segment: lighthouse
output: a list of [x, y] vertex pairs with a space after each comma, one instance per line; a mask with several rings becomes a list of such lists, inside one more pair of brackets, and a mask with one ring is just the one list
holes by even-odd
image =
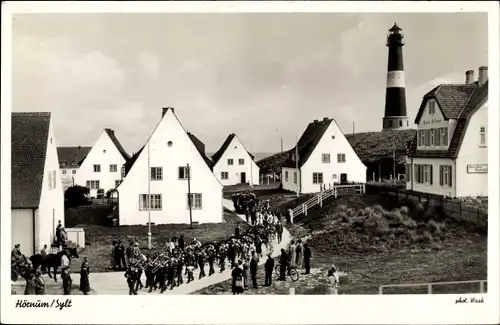
[[402, 29], [395, 24], [389, 31], [386, 45], [389, 49], [388, 60], [388, 66], [386, 90], [385, 109], [385, 114], [383, 120], [383, 130], [394, 130], [409, 129], [409, 119], [407, 115], [405, 88], [405, 78], [403, 60], [403, 48], [404, 44], [403, 39]]

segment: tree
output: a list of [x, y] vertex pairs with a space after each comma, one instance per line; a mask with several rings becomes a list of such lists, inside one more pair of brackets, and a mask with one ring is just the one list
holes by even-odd
[[86, 205], [90, 204], [90, 202], [88, 198], [90, 192], [89, 188], [77, 185], [75, 186], [69, 187], [65, 192], [65, 203], [67, 208], [72, 207], [74, 207], [82, 205]]

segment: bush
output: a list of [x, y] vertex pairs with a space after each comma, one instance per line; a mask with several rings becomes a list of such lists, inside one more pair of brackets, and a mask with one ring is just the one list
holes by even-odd
[[65, 198], [66, 208], [73, 207], [75, 207], [83, 205], [87, 205], [91, 204], [88, 198], [90, 192], [89, 188], [77, 185], [75, 186], [69, 187], [65, 192]]

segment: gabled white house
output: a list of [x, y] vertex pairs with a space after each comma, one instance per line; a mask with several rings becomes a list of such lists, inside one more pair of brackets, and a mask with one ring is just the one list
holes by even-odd
[[[344, 135], [342, 131], [334, 119], [325, 118], [322, 120], [316, 120], [308, 125], [295, 147], [289, 151], [289, 159], [282, 165], [282, 179], [283, 189], [293, 191], [299, 190], [300, 193], [313, 193], [320, 192], [322, 187], [327, 187], [337, 183], [355, 182], [362, 183], [366, 183], [366, 167], [361, 161]], [[295, 156], [298, 150], [298, 157]]]
[[[205, 155], [203, 143], [185, 130], [175, 114], [173, 108], [163, 108], [161, 120], [143, 148], [128, 161], [125, 167], [126, 177], [118, 188], [119, 198], [119, 225], [144, 225], [148, 223], [150, 213], [151, 223], [158, 224], [190, 224], [190, 211], [187, 197], [190, 192], [192, 201], [192, 221], [199, 223], [217, 223], [222, 221], [223, 207], [222, 185], [213, 174], [211, 162]], [[148, 211], [148, 201], [152, 210]], [[190, 172], [188, 176], [188, 164]]]
[[114, 130], [110, 129], [104, 129], [99, 138], [90, 151], [81, 163], [74, 177], [74, 184], [90, 188], [90, 197], [96, 197], [98, 190], [103, 189], [105, 194], [109, 190], [116, 189], [122, 180], [122, 168], [125, 163], [130, 157], [125, 151], [115, 135]]
[[253, 185], [259, 185], [259, 169], [254, 160], [254, 156], [247, 151], [238, 137], [233, 132], [227, 138], [219, 150], [212, 156], [213, 167], [214, 173], [219, 181], [225, 186], [246, 183]]
[[58, 147], [57, 149], [59, 160], [59, 166], [60, 168], [62, 185], [64, 190], [74, 185], [74, 177], [78, 169], [85, 158], [92, 148], [93, 147], [68, 147]]
[[477, 196], [488, 196], [488, 151], [487, 144], [488, 108], [488, 80], [487, 67], [479, 67], [479, 81], [474, 81], [474, 71], [470, 70], [466, 72], [466, 80], [465, 84], [440, 85], [425, 95], [415, 120], [418, 127], [417, 135], [410, 145], [408, 154], [406, 167], [407, 189], [422, 192], [454, 197]]
[[51, 113], [12, 113], [12, 144], [11, 161], [12, 167], [11, 228], [11, 245], [20, 244], [21, 252], [28, 257], [35, 253], [39, 253], [45, 244], [51, 246], [55, 233], [55, 229], [59, 220], [64, 226], [64, 195], [60, 177], [57, 150], [54, 134]]

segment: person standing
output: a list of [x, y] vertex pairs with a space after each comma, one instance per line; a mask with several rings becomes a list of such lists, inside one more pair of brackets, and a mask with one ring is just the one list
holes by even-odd
[[235, 229], [235, 237], [238, 238], [239, 238], [241, 233], [241, 229], [239, 225], [240, 224], [238, 224]]
[[176, 268], [177, 286], [183, 284], [183, 278], [182, 273], [184, 265], [184, 258], [181, 256], [178, 260]]
[[255, 242], [255, 248], [256, 252], [259, 257], [262, 257], [262, 239], [258, 236]]
[[276, 230], [278, 243], [281, 243], [282, 239], [283, 230], [283, 226], [281, 222], [279, 220], [276, 225]]
[[72, 290], [72, 281], [69, 268], [70, 268], [70, 263], [69, 254], [65, 249], [61, 257], [61, 276], [63, 280], [63, 285], [64, 295], [70, 295]]
[[289, 258], [287, 254], [283, 248], [281, 249], [280, 264], [280, 274], [279, 281], [286, 281], [285, 275], [286, 277], [286, 271], [288, 267], [288, 262]]
[[243, 264], [243, 285], [245, 290], [247, 290], [249, 286], [250, 264], [250, 263], [247, 257], [245, 256], [243, 259], [244, 263]]
[[112, 245], [110, 251], [110, 265], [109, 269], [115, 269], [116, 267], [116, 249], [117, 243], [116, 241], [112, 241]]
[[45, 295], [45, 284], [43, 279], [41, 275], [43, 274], [39, 271], [36, 271], [36, 274], [34, 279], [35, 287], [35, 291], [36, 295]]
[[303, 264], [303, 245], [301, 240], [299, 239], [296, 246], [296, 267], [302, 268]]
[[[241, 267], [236, 267], [232, 270], [232, 289], [233, 295], [238, 295], [242, 293], [244, 289], [243, 288], [243, 271]], [[241, 260], [237, 263], [241, 266], [242, 262]]]
[[265, 264], [265, 286], [271, 286], [272, 282], [272, 274], [274, 267], [274, 261], [270, 254], [267, 254], [268, 258]]
[[253, 288], [257, 289], [258, 288], [257, 281], [257, 274], [258, 270], [259, 258], [255, 251], [253, 251], [251, 252], [252, 256], [250, 264], [250, 269], [252, 281]]
[[328, 272], [328, 282], [329, 294], [337, 295], [338, 294], [339, 282], [339, 278], [338, 269], [334, 266], [336, 265], [332, 265], [332, 267]]
[[126, 250], [127, 266], [127, 268], [129, 268], [134, 265], [132, 263], [133, 256], [132, 251], [133, 253], [133, 244], [135, 244], [131, 241], [130, 243], [129, 241], [129, 245]]
[[83, 294], [84, 295], [88, 295], [88, 292], [90, 292], [90, 288], [89, 277], [90, 269], [87, 257], [84, 257], [84, 261], [82, 263], [80, 273], [80, 284], [79, 289]]
[[209, 276], [210, 276], [215, 273], [214, 265], [215, 261], [216, 255], [215, 249], [212, 247], [211, 246], [207, 253], [208, 257], [209, 271]]
[[204, 253], [200, 253], [198, 256], [198, 265], [200, 269], [199, 278], [200, 279], [206, 276], [204, 268], [205, 266], [205, 255]]
[[135, 288], [136, 283], [137, 279], [137, 274], [136, 270], [132, 267], [130, 267], [125, 273], [125, 277], [127, 278], [127, 282], [129, 289], [129, 295], [137, 295], [137, 291]]
[[61, 245], [61, 231], [62, 227], [61, 220], [59, 220], [56, 229], [56, 242], [58, 249]]
[[181, 251], [184, 251], [185, 247], [185, 244], [184, 235], [180, 235], [180, 237], [178, 241], [178, 246]]
[[311, 249], [309, 247], [307, 243], [306, 242], [303, 246], [304, 250], [304, 260], [305, 274], [310, 274], [311, 263], [312, 255]]
[[295, 241], [293, 240], [291, 241], [290, 250], [290, 265], [291, 267], [295, 267], [296, 259], [296, 248]]
[[175, 249], [175, 246], [172, 240], [173, 239], [168, 239], [166, 245], [166, 249], [169, 255], [171, 255], [172, 254], [174, 249]]
[[[119, 240], [118, 243], [118, 255], [119, 259], [118, 262], [119, 268], [121, 268], [126, 269], [127, 267], [125, 256], [125, 248], [121, 240]], [[121, 263], [121, 266], [120, 265]]]

